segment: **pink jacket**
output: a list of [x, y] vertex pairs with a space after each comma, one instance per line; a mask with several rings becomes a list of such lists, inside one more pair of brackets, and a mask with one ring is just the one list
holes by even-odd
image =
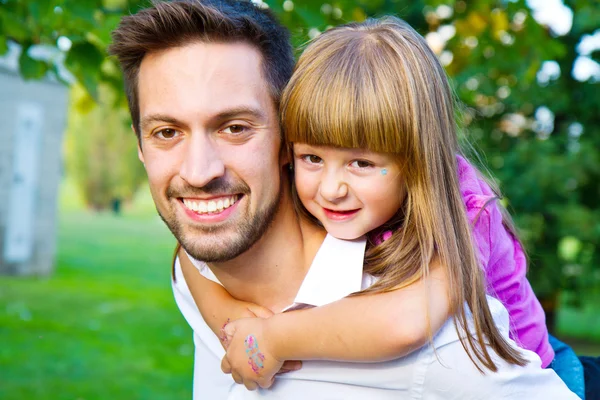
[[508, 310], [511, 326], [511, 338], [521, 346], [538, 354], [541, 358], [543, 367], [548, 366], [554, 357], [554, 352], [549, 343], [544, 311], [536, 297], [526, 276], [527, 262], [523, 249], [515, 238], [505, 227], [502, 222], [502, 216], [493, 191], [479, 176], [478, 171], [462, 157], [458, 156], [457, 161], [460, 189], [465, 203], [468, 217], [473, 227], [473, 235], [479, 251], [479, 257], [486, 276], [488, 293], [501, 301]]

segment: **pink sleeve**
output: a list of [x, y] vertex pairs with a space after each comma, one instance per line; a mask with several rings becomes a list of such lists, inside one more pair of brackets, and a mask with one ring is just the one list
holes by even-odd
[[470, 221], [473, 225], [473, 235], [479, 251], [480, 260], [486, 276], [488, 293], [501, 301], [509, 311], [512, 338], [523, 347], [537, 353], [542, 360], [544, 368], [553, 360], [554, 353], [548, 341], [548, 333], [545, 321], [545, 314], [526, 277], [527, 269], [527, 259], [519, 243], [506, 228], [502, 221], [502, 215], [495, 200], [489, 196], [470, 196], [471, 207], [467, 206]]

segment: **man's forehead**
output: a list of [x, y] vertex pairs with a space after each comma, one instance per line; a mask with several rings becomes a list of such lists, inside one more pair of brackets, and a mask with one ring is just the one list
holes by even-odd
[[275, 105], [261, 70], [262, 58], [259, 52], [253, 47], [244, 43], [204, 43], [198, 42], [183, 46], [150, 53], [142, 60], [138, 84], [138, 90], [142, 117], [163, 112], [165, 107], [183, 110], [190, 108], [200, 109], [208, 115], [215, 116], [222, 116], [238, 114], [246, 114], [256, 117], [264, 117], [275, 110]]
[[244, 42], [220, 43], [191, 42], [184, 45], [150, 52], [145, 55], [140, 66], [140, 80], [144, 80], [146, 76], [152, 80], [176, 80], [182, 76], [192, 84], [198, 81], [207, 84], [225, 84], [229, 86], [241, 85], [246, 86], [255, 86], [266, 89], [268, 85], [262, 74], [262, 55], [256, 48]]

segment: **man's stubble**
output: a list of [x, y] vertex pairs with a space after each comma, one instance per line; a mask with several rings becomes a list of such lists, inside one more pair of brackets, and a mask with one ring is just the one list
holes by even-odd
[[[177, 220], [173, 202], [184, 193], [188, 196], [194, 192], [203, 194], [222, 193], [242, 193], [248, 202], [251, 198], [249, 187], [243, 182], [231, 184], [220, 179], [212, 182], [199, 190], [190, 186], [186, 188], [174, 188], [170, 187], [167, 191], [167, 198], [171, 206], [167, 215], [163, 215], [157, 207], [158, 214], [187, 253], [194, 258], [206, 262], [224, 262], [235, 258], [247, 251], [265, 234], [278, 212], [282, 197], [281, 189], [282, 181], [272, 201], [236, 223], [234, 228], [229, 222], [219, 226], [193, 226], [183, 227], [181, 221]], [[251, 209], [251, 204], [247, 204], [247, 209]]]

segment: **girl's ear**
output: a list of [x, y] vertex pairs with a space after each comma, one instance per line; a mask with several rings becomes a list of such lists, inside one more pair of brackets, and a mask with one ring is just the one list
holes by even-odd
[[280, 167], [285, 167], [283, 166], [290, 165], [290, 167], [293, 163], [293, 146], [290, 142], [289, 144], [284, 144], [280, 153]]

